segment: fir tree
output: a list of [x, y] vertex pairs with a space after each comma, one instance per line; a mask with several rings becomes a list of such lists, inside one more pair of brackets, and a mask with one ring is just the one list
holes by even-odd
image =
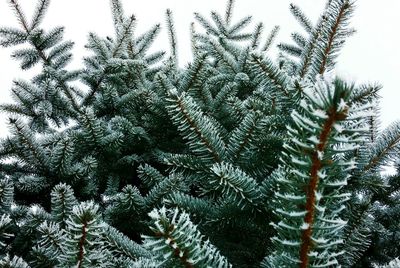
[[[103, 38], [94, 33], [89, 34], [86, 48], [92, 53], [83, 59], [85, 67], [81, 70], [68, 70], [73, 42], [63, 40], [63, 27], [45, 30], [40, 26], [49, 4], [49, 0], [40, 0], [32, 18], [28, 20], [17, 0], [8, 0], [20, 25], [15, 28], [0, 28], [0, 44], [4, 47], [19, 46], [12, 54], [24, 70], [40, 64], [40, 72], [28, 81], [14, 80], [12, 91], [15, 103], [0, 105], [2, 112], [9, 115], [10, 134], [0, 144], [0, 266], [5, 267], [359, 267], [396, 267], [400, 250], [396, 243], [399, 237], [399, 181], [400, 126], [398, 122], [383, 130], [379, 129], [378, 104], [380, 85], [357, 85], [332, 77], [337, 57], [347, 38], [355, 32], [349, 25], [356, 4], [351, 0], [329, 0], [317, 22], [313, 23], [298, 6], [292, 4], [289, 9], [304, 29], [304, 33], [292, 33], [293, 44], [279, 43], [280, 54], [275, 61], [267, 54], [280, 29], [274, 25], [263, 41], [264, 23], [258, 23], [248, 32], [251, 16], [234, 21], [234, 0], [229, 0], [224, 15], [212, 10], [209, 18], [195, 12], [195, 22], [191, 26], [192, 62], [183, 67], [179, 66], [177, 41], [172, 10], [166, 10], [166, 26], [170, 42], [169, 51], [148, 52], [161, 28], [159, 23], [143, 33], [136, 33], [136, 17], [125, 13], [120, 0], [110, 0], [115, 33], [113, 37]], [[397, 162], [397, 173], [392, 176], [381, 175], [381, 168]]]

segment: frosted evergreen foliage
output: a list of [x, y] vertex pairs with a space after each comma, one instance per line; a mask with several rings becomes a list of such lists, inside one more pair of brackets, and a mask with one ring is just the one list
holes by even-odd
[[221, 256], [216, 248], [207, 240], [200, 233], [195, 225], [191, 222], [188, 214], [184, 212], [180, 212], [176, 209], [171, 211], [164, 207], [158, 210], [154, 210], [149, 214], [150, 218], [154, 221], [154, 225], [150, 227], [154, 234], [153, 236], [145, 236], [144, 246], [156, 252], [159, 256], [167, 261], [172, 261], [166, 266], [189, 267], [232, 267], [227, 261], [225, 257]]
[[8, 268], [30, 268], [30, 267], [22, 258], [15, 256], [12, 258], [8, 255], [6, 255], [0, 262], [1, 267]]
[[336, 257], [344, 253], [336, 248], [343, 243], [341, 232], [348, 221], [339, 216], [344, 209], [351, 195], [342, 189], [347, 185], [350, 171], [356, 167], [356, 160], [343, 158], [343, 153], [353, 151], [359, 148], [358, 144], [364, 141], [362, 134], [366, 126], [362, 119], [368, 111], [367, 107], [349, 107], [348, 102], [350, 92], [346, 85], [337, 81], [333, 83], [320, 81], [312, 88], [304, 88], [306, 98], [300, 102], [300, 112], [292, 111], [293, 125], [288, 127], [289, 142], [284, 145], [285, 151], [282, 158], [282, 165], [276, 180], [279, 191], [275, 193], [275, 211], [280, 221], [272, 223], [279, 235], [271, 239], [276, 241], [278, 250], [277, 254], [281, 260], [283, 265], [300, 263], [300, 267], [327, 267], [338, 264]]
[[[289, 9], [303, 29], [290, 35], [292, 42], [278, 44], [279, 55], [275, 58], [270, 55], [280, 28], [269, 22], [254, 22], [251, 16], [235, 17], [235, 0], [228, 0], [224, 12], [211, 11], [209, 15], [195, 13], [190, 33], [193, 60], [185, 65], [180, 57], [173, 10], [166, 10], [165, 19], [141, 32], [137, 17], [125, 11], [120, 0], [110, 0], [114, 31], [103, 37], [93, 32], [89, 33], [82, 70], [74, 70], [68, 65], [72, 58], [73, 42], [63, 39], [64, 27], [43, 28], [42, 23], [50, 4], [50, 0], [38, 0], [31, 18], [25, 15], [23, 6], [16, 0], [8, 0], [17, 20], [16, 27], [0, 27], [0, 46], [12, 49], [12, 56], [24, 70], [35, 68], [38, 72], [30, 79], [15, 79], [11, 87], [13, 102], [0, 105], [1, 112], [8, 117], [9, 135], [0, 141], [0, 267], [308, 267], [369, 267], [385, 265], [399, 257], [399, 169], [400, 123], [396, 122], [384, 130], [380, 127], [378, 102], [381, 86], [377, 84], [352, 84], [334, 76], [338, 56], [348, 37], [355, 33], [349, 22], [356, 7], [352, 0], [328, 0], [318, 20], [309, 19], [300, 5], [291, 4]], [[156, 51], [151, 48], [163, 28], [170, 40], [165, 50]], [[386, 176], [380, 172], [388, 164], [396, 168], [395, 174]]]
[[386, 265], [379, 266], [375, 265], [374, 267], [385, 268], [395, 268], [400, 266], [400, 261], [397, 257], [396, 259], [394, 259], [391, 261]]

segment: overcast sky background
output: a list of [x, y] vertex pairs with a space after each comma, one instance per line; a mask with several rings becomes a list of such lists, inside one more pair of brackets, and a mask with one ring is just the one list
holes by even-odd
[[[338, 60], [337, 72], [340, 76], [357, 83], [368, 82], [377, 82], [383, 85], [381, 105], [381, 118], [383, 127], [400, 118], [400, 62], [399, 35], [400, 17], [398, 13], [400, 9], [400, 0], [357, 0], [357, 9], [352, 20], [352, 24], [357, 30], [356, 35], [350, 38], [344, 48]], [[70, 67], [77, 68], [82, 66], [82, 56], [88, 54], [84, 47], [88, 32], [95, 32], [102, 36], [113, 36], [113, 28], [109, 0], [52, 0], [47, 15], [42, 25], [46, 29], [57, 26], [65, 26], [65, 38], [75, 42], [74, 53], [74, 59]], [[135, 0], [122, 0], [127, 15], [133, 13], [137, 19], [136, 33], [141, 33], [156, 23], [165, 24], [165, 9], [170, 8], [173, 12], [178, 39], [179, 62], [181, 66], [191, 60], [190, 38], [189, 27], [193, 19], [193, 12], [199, 12], [209, 18], [210, 11], [217, 10], [224, 14], [226, 0], [147, 0], [143, 1]], [[282, 26], [275, 45], [282, 41], [290, 41], [290, 32], [302, 30], [300, 26], [290, 13], [288, 5], [292, 2], [300, 6], [310, 18], [315, 23], [327, 0], [236, 0], [233, 16], [233, 23], [246, 15], [253, 15], [253, 25], [248, 28], [252, 30], [256, 22], [263, 21], [265, 29], [264, 40], [274, 25]], [[10, 55], [13, 49], [0, 48], [0, 103], [11, 102], [10, 91], [13, 78], [20, 78], [29, 79], [33, 74], [38, 72], [38, 68], [28, 72], [20, 72], [19, 63], [11, 59]], [[0, 26], [13, 26], [18, 24], [6, 0], [0, 0]], [[163, 30], [157, 39], [152, 51], [163, 49], [168, 50], [167, 34], [163, 26]], [[29, 18], [36, 5], [36, 0], [19, 0], [20, 4]], [[7, 114], [0, 114], [0, 137], [7, 135], [6, 122]], [[277, 49], [272, 49], [269, 54], [273, 57]]]

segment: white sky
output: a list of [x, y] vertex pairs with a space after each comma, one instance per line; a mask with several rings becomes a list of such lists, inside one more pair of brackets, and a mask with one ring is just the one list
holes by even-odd
[[[357, 9], [352, 20], [352, 24], [358, 31], [355, 36], [350, 38], [342, 51], [337, 68], [338, 74], [354, 82], [378, 82], [383, 84], [381, 107], [382, 126], [386, 126], [396, 120], [400, 119], [400, 60], [399, 37], [400, 17], [398, 13], [400, 9], [400, 0], [357, 0]], [[89, 31], [95, 32], [102, 36], [113, 35], [113, 30], [109, 0], [52, 0], [47, 15], [42, 25], [46, 29], [56, 26], [65, 26], [65, 38], [75, 42], [74, 53], [74, 59], [71, 67], [77, 68], [81, 67], [81, 58], [88, 52], [83, 48]], [[193, 12], [198, 12], [208, 17], [211, 10], [225, 11], [226, 0], [148, 0], [144, 1], [134, 0], [122, 0], [126, 14], [134, 13], [138, 21], [136, 31], [141, 33], [156, 23], [165, 24], [165, 9], [170, 8], [173, 12], [178, 39], [179, 60], [182, 65], [191, 59], [189, 26], [193, 19]], [[253, 26], [257, 22], [262, 21], [266, 30], [264, 38], [274, 25], [280, 25], [281, 29], [276, 44], [280, 41], [289, 41], [291, 32], [300, 30], [298, 23], [291, 15], [288, 7], [291, 1], [301, 7], [314, 23], [323, 8], [326, 0], [236, 0], [232, 22], [246, 15], [253, 15]], [[32, 72], [21, 72], [18, 63], [10, 58], [12, 49], [0, 48], [0, 102], [11, 102], [10, 89], [14, 78], [28, 78], [32, 77]], [[12, 26], [18, 24], [6, 0], [0, 0], [0, 26]], [[168, 49], [167, 35], [164, 27], [152, 50]], [[36, 4], [34, 0], [19, 0], [21, 5], [29, 18]], [[0, 136], [5, 136], [7, 132], [5, 121], [8, 115], [0, 114]], [[277, 50], [271, 50], [272, 55]]]

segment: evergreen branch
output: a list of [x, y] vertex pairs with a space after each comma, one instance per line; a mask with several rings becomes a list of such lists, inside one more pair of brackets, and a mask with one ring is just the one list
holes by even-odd
[[176, 207], [181, 210], [190, 212], [192, 216], [201, 220], [206, 219], [212, 219], [209, 214], [213, 215], [216, 209], [216, 206], [212, 204], [212, 202], [203, 198], [197, 198], [192, 196], [188, 194], [182, 193], [176, 192], [178, 193], [173, 193], [166, 198], [163, 202], [169, 207]]
[[396, 154], [400, 153], [400, 122], [394, 122], [381, 133], [377, 138], [376, 142], [373, 144], [371, 152], [369, 156], [369, 162], [363, 168], [363, 173], [375, 168], [379, 165], [384, 163], [384, 162], [393, 158]]
[[50, 184], [49, 185], [49, 180], [45, 177], [38, 175], [40, 174], [35, 174], [33, 175], [24, 175], [20, 176], [18, 180], [15, 184], [15, 185], [19, 192], [37, 194], [44, 191], [44, 190], [49, 188]]
[[147, 65], [151, 65], [156, 63], [158, 62], [165, 56], [166, 52], [162, 51], [158, 51], [158, 52], [153, 53], [149, 55], [144, 59], [147, 64]]
[[247, 112], [247, 110], [244, 103], [237, 97], [235, 96], [230, 96], [226, 101], [226, 105], [230, 108], [228, 114], [236, 121], [242, 121], [245, 116]]
[[194, 84], [201, 78], [200, 74], [203, 68], [205, 68], [207, 55], [206, 53], [202, 53], [197, 55], [193, 63], [187, 70], [188, 71], [184, 74], [179, 87], [179, 91], [181, 92], [185, 92], [193, 87]]
[[62, 183], [55, 186], [51, 192], [51, 213], [54, 220], [63, 228], [65, 227], [69, 216], [73, 210], [73, 206], [77, 205], [77, 201], [74, 195], [72, 188], [68, 185]]
[[263, 23], [258, 23], [252, 35], [251, 43], [250, 45], [251, 49], [254, 49], [259, 45], [261, 36], [263, 29], [264, 28]]
[[107, 215], [109, 221], [113, 223], [118, 221], [118, 217], [114, 217], [113, 215], [122, 215], [119, 213], [126, 213], [126, 215], [137, 215], [141, 213], [145, 207], [145, 201], [143, 197], [137, 188], [130, 185], [128, 185], [123, 188], [121, 192], [112, 197], [113, 201], [113, 205], [108, 207], [105, 214]]
[[229, 40], [234, 41], [246, 41], [252, 37], [252, 34], [250, 33], [244, 33], [242, 34], [237, 34], [229, 36]]
[[29, 35], [31, 31], [26, 20], [26, 18], [17, 0], [8, 0], [16, 15], [21, 25], [27, 34]]
[[370, 85], [366, 84], [360, 86], [356, 88], [352, 91], [351, 102], [352, 103], [356, 105], [357, 104], [364, 104], [375, 101], [380, 98], [379, 93], [379, 92], [382, 88], [382, 86], [378, 84], [376, 84]]
[[235, 24], [231, 26], [231, 28], [229, 30], [229, 36], [232, 36], [236, 34], [250, 23], [252, 18], [251, 16], [246, 16], [248, 17], [245, 17]]
[[[239, 70], [245, 70], [247, 66], [247, 62], [249, 58], [250, 52], [251, 51], [249, 47], [247, 47], [239, 53], [238, 60]], [[237, 76], [235, 80], [241, 84], [243, 84], [247, 82], [249, 82], [249, 77], [246, 75], [248, 74], [241, 73], [241, 74]]]
[[[115, 45], [112, 50], [110, 57], [111, 59], [114, 58], [118, 57], [121, 51], [129, 40], [129, 36], [130, 37], [132, 33], [132, 29], [136, 20], [137, 19], [133, 16], [132, 16], [122, 25], [122, 29], [117, 37], [117, 41]], [[102, 83], [106, 78], [107, 75], [106, 68], [101, 74], [100, 76], [90, 90], [90, 91], [81, 102], [81, 106], [83, 106], [88, 105], [88, 104], [93, 98], [97, 91], [99, 90]], [[94, 37], [94, 34], [91, 34], [92, 37]]]
[[226, 25], [223, 20], [219, 14], [213, 11], [212, 13], [211, 11], [211, 17], [212, 19], [215, 23], [216, 24], [219, 31], [221, 35], [226, 36], [227, 34], [227, 30]]
[[165, 178], [158, 170], [151, 166], [147, 164], [145, 164], [139, 166], [137, 171], [139, 177], [144, 184], [149, 188], [151, 188], [157, 184], [163, 181]]
[[131, 240], [126, 236], [115, 228], [107, 224], [103, 233], [103, 239], [107, 242], [106, 246], [110, 251], [116, 255], [126, 256], [133, 260], [137, 259], [141, 257], [148, 258], [152, 257], [152, 255], [140, 245]]
[[111, 58], [114, 58], [119, 57], [123, 49], [128, 43], [132, 34], [133, 28], [135, 26], [136, 20], [135, 16], [131, 15], [122, 25], [122, 30], [121, 30], [119, 35], [117, 35], [117, 40], [115, 46], [113, 47], [112, 54]]
[[251, 62], [250, 62], [254, 67], [254, 73], [261, 78], [265, 77], [268, 82], [271, 82], [272, 86], [281, 92], [282, 92], [285, 97], [289, 97], [290, 96], [288, 91], [287, 90], [287, 84], [285, 80], [285, 74], [284, 74], [277, 68], [276, 68], [270, 60], [266, 58], [263, 58], [255, 54], [251, 54]]
[[223, 268], [228, 267], [232, 267], [227, 261], [207, 239], [205, 242], [203, 235], [198, 231], [196, 226], [191, 222], [188, 214], [184, 212], [179, 212], [177, 208], [174, 211], [168, 210], [164, 207], [158, 210], [154, 209], [149, 215], [152, 219], [154, 223], [150, 228], [154, 232], [154, 236], [142, 236], [145, 238], [144, 245], [146, 248], [155, 250], [160, 257], [165, 259], [172, 258], [178, 260], [181, 265], [186, 268], [203, 267], [219, 267]]
[[307, 44], [304, 48], [300, 61], [299, 75], [301, 78], [305, 78], [312, 62], [317, 46], [317, 43], [323, 32], [323, 28], [325, 23], [326, 23], [327, 18], [325, 14], [320, 17], [320, 18], [311, 35], [308, 40]]
[[226, 25], [229, 25], [231, 21], [232, 17], [233, 8], [234, 4], [234, 0], [228, 0], [225, 14], [225, 21]]
[[27, 33], [18, 29], [2, 27], [1, 29], [0, 27], [0, 35], [2, 38], [2, 40], [0, 40], [0, 46], [7, 47], [21, 44], [27, 41]]
[[25, 125], [19, 120], [10, 118], [9, 121], [12, 126], [12, 130], [17, 137], [21, 145], [25, 146], [26, 151], [21, 152], [23, 158], [31, 165], [38, 164], [37, 168], [45, 170], [47, 167], [46, 155], [44, 150], [37, 144]]
[[[42, 35], [39, 40], [35, 41], [34, 41], [39, 49], [43, 51], [54, 46], [61, 41], [62, 41], [64, 32], [64, 27], [54, 27], [56, 28], [50, 30], [47, 34], [42, 34]], [[50, 61], [48, 57], [47, 56], [47, 60]]]
[[193, 21], [190, 25], [190, 34], [191, 48], [193, 56], [197, 57], [199, 49], [199, 45], [197, 43], [196, 37], [197, 35], [195, 27], [195, 23]]
[[282, 43], [278, 45], [278, 47], [281, 51], [285, 52], [290, 55], [297, 57], [301, 56], [302, 52], [302, 49], [296, 46], [287, 44], [286, 43]]
[[124, 18], [124, 12], [122, 4], [120, 0], [110, 0], [111, 8], [114, 24], [116, 35], [119, 35], [120, 27], [118, 26], [122, 25], [125, 19]]
[[278, 189], [282, 189], [275, 193], [276, 198], [273, 205], [280, 221], [272, 224], [278, 232], [278, 236], [272, 238], [279, 246], [279, 252], [270, 257], [269, 262], [277, 264], [291, 263], [305, 267], [317, 265], [338, 265], [338, 256], [344, 253], [337, 248], [342, 242], [340, 230], [345, 226], [346, 222], [337, 216], [345, 209], [344, 203], [349, 199], [349, 194], [339, 191], [343, 186], [347, 184], [348, 172], [356, 167], [354, 160], [349, 160], [343, 157], [344, 152], [350, 153], [359, 148], [359, 144], [365, 141], [362, 136], [365, 130], [363, 117], [369, 106], [350, 108], [348, 104], [351, 87], [339, 81], [332, 83], [319, 81], [315, 87], [304, 89], [305, 98], [300, 103], [301, 114], [295, 110], [292, 115], [294, 126], [288, 126], [288, 132], [291, 142], [284, 145], [285, 151], [282, 158], [283, 165], [274, 176]]
[[11, 225], [12, 220], [8, 214], [2, 214], [0, 218], [0, 248], [2, 250], [8, 245], [1, 241], [1, 240], [6, 239], [8, 239], [14, 237], [14, 234], [12, 234], [12, 230]]
[[224, 62], [234, 73], [238, 73], [239, 72], [237, 64], [235, 57], [224, 48], [221, 44], [221, 43], [213, 39], [210, 39], [209, 42], [210, 47], [212, 50], [215, 57], [220, 61]]
[[174, 85], [172, 83], [164, 73], [160, 72], [155, 75], [154, 80], [155, 89], [157, 90], [157, 94], [162, 97], [165, 98], [168, 96], [168, 92], [175, 89]]
[[137, 47], [137, 55], [142, 54], [148, 49], [152, 42], [158, 34], [161, 28], [161, 24], [157, 24], [144, 33], [136, 38], [135, 43]]
[[202, 113], [191, 97], [183, 93], [179, 97], [177, 93], [178, 92], [170, 91], [170, 98], [167, 100], [172, 104], [167, 108], [173, 122], [186, 140], [188, 141], [189, 147], [194, 153], [206, 159], [210, 157], [217, 162], [221, 161], [225, 154], [225, 145], [216, 128], [207, 116]]
[[100, 238], [104, 228], [104, 223], [100, 220], [99, 207], [92, 202], [85, 202], [73, 208], [72, 212], [67, 222], [67, 227], [68, 237], [64, 246], [64, 250], [65, 254], [61, 255], [60, 259], [63, 263], [73, 265], [79, 268], [86, 267], [89, 263], [94, 262], [94, 263], [103, 261], [104, 265], [106, 262], [107, 255], [95, 255], [91, 253], [99, 247], [99, 243], [98, 239]]
[[237, 84], [234, 82], [229, 82], [221, 88], [221, 89], [217, 94], [214, 99], [212, 105], [214, 107], [212, 107], [216, 114], [217, 114], [221, 107], [229, 96], [235, 96], [238, 90], [237, 88], [238, 88]]
[[372, 212], [369, 202], [358, 204], [360, 203], [355, 201], [353, 205], [352, 203], [348, 208], [350, 215], [348, 223], [344, 230], [344, 234], [343, 239], [344, 243], [340, 246], [340, 250], [344, 250], [344, 254], [340, 256], [340, 263], [348, 266], [352, 266], [361, 258], [363, 253], [367, 250], [371, 243], [371, 227], [373, 223], [370, 216]]
[[274, 28], [273, 28], [268, 36], [266, 41], [262, 49], [262, 51], [266, 52], [269, 49], [276, 38], [280, 29], [280, 27], [278, 26], [274, 26]]
[[0, 212], [5, 215], [5, 214], [10, 208], [14, 199], [14, 187], [12, 182], [11, 179], [6, 178], [2, 178], [1, 180], [0, 178]]
[[180, 168], [193, 171], [203, 171], [207, 166], [207, 164], [202, 158], [195, 156], [187, 154], [179, 154], [163, 153], [161, 159], [160, 159], [162, 163], [172, 166], [176, 168]]
[[50, 169], [57, 174], [62, 175], [67, 175], [70, 167], [72, 155], [74, 151], [74, 149], [72, 145], [72, 141], [67, 138], [61, 138], [55, 145], [53, 151], [51, 155], [50, 165]]
[[38, 232], [40, 235], [40, 239], [36, 242], [41, 248], [45, 249], [48, 258], [57, 261], [57, 257], [62, 254], [65, 254], [63, 246], [65, 239], [65, 234], [61, 230], [59, 225], [55, 223], [44, 221], [38, 228]]
[[[63, 91], [64, 93], [70, 101], [77, 114], [81, 113], [81, 112], [76, 101], [65, 82], [63, 81], [56, 75], [54, 77], [57, 82]], [[49, 66], [50, 67], [48, 71], [50, 71], [54, 64], [49, 57], [46, 56], [43, 50], [43, 49], [45, 49], [38, 46], [40, 45], [35, 42], [32, 41], [30, 42], [34, 48], [37, 52], [37, 54], [43, 62], [45, 66]], [[35, 61], [30, 60], [23, 64], [24, 68], [29, 68]], [[29, 37], [30, 31], [26, 29], [25, 28], [26, 33]], [[52, 73], [53, 75], [56, 73]]]
[[175, 65], [178, 65], [177, 45], [176, 33], [172, 16], [172, 11], [169, 9], [167, 9], [166, 14], [167, 25], [169, 38], [170, 42], [172, 58]]
[[101, 140], [104, 136], [103, 128], [102, 127], [99, 118], [98, 120], [94, 114], [93, 110], [88, 108], [85, 112], [79, 119], [81, 123], [84, 128], [85, 133], [84, 131], [85, 138], [89, 141], [91, 146], [100, 146], [101, 144]]
[[161, 204], [163, 199], [173, 192], [177, 192], [184, 189], [185, 187], [183, 182], [183, 178], [181, 175], [177, 174], [170, 174], [170, 176], [162, 181], [156, 184], [150, 191], [144, 199], [144, 202], [146, 209], [150, 210], [158, 204]]
[[323, 54], [322, 62], [319, 69], [319, 74], [323, 74], [326, 70], [329, 58], [334, 48], [335, 42], [339, 35], [340, 35], [340, 31], [344, 24], [345, 25], [346, 25], [349, 15], [350, 13], [351, 15], [352, 7], [353, 3], [352, 3], [347, 0], [342, 0], [341, 2], [336, 5], [340, 5], [340, 7], [334, 23], [329, 30], [328, 40], [327, 41]]
[[244, 117], [240, 124], [237, 128], [233, 130], [227, 145], [227, 150], [229, 153], [231, 159], [235, 162], [248, 147], [254, 137], [254, 133], [260, 121], [261, 117], [259, 113], [253, 112], [251, 111]]
[[[32, 32], [27, 23], [24, 15], [17, 1], [15, 0], [9, 0], [9, 1], [17, 16], [27, 36], [31, 36]], [[45, 66], [52, 66], [50, 59], [46, 56], [43, 50], [43, 48], [41, 48], [37, 42], [33, 41], [35, 39], [31, 39], [30, 42], [37, 52], [37, 53], [42, 60]], [[80, 110], [75, 100], [66, 84], [62, 81], [57, 81], [60, 85], [60, 86], [65, 94], [71, 102], [71, 103], [75, 110], [79, 114]], [[39, 12], [43, 13], [46, 8], [46, 3], [47, 2], [43, 1], [43, 10]], [[43, 16], [43, 14], [39, 14], [37, 15]], [[37, 21], [40, 22], [40, 19]], [[40, 7], [39, 5], [39, 9], [41, 9]]]
[[242, 209], [249, 204], [253, 206], [257, 206], [260, 195], [256, 181], [241, 170], [235, 167], [229, 163], [223, 162], [214, 164], [211, 168], [211, 177], [209, 181], [210, 186], [215, 190], [221, 191], [226, 198], [230, 200], [240, 208]]
[[310, 33], [313, 31], [313, 27], [311, 22], [310, 21], [305, 15], [301, 9], [296, 5], [292, 3], [290, 5], [290, 10], [293, 15], [300, 23], [303, 28], [309, 33]]
[[49, 53], [48, 57], [50, 61], [57, 59], [55, 58], [66, 54], [66, 52], [72, 49], [74, 44], [74, 42], [68, 41], [58, 45], [54, 46], [54, 47]]
[[9, 255], [7, 254], [1, 259], [0, 260], [0, 267], [11, 268], [30, 268], [30, 266], [21, 258], [17, 256], [15, 256], [11, 259]]
[[35, 12], [33, 16], [33, 18], [30, 29], [33, 30], [41, 23], [44, 17], [46, 11], [50, 3], [50, 0], [39, 0], [39, 2], [35, 10]]
[[210, 24], [202, 15], [198, 13], [194, 13], [195, 17], [196, 20], [206, 29], [207, 33], [209, 33], [213, 35], [218, 36], [219, 34], [218, 30], [216, 29], [212, 26]]
[[319, 142], [316, 146], [312, 154], [311, 158], [312, 164], [311, 162], [310, 178], [308, 186], [306, 192], [306, 200], [305, 209], [306, 213], [304, 219], [304, 223], [309, 227], [303, 230], [301, 239], [302, 239], [300, 250], [299, 258], [301, 262], [300, 268], [307, 268], [309, 264], [309, 253], [312, 243], [312, 235], [313, 231], [312, 227], [315, 219], [316, 195], [318, 188], [317, 188], [319, 181], [319, 175], [320, 171], [323, 166], [319, 154], [324, 154], [327, 146], [329, 137], [335, 123], [338, 121], [344, 120], [347, 116], [346, 112], [337, 112], [335, 106], [329, 109], [327, 114], [328, 116], [323, 124], [319, 137]]
[[31, 49], [30, 48], [26, 49], [19, 49], [14, 51], [11, 55], [12, 58], [19, 60], [21, 60], [21, 69], [26, 70], [26, 69], [30, 69], [32, 67], [40, 61], [40, 58], [35, 49]]
[[[244, 53], [245, 50], [247, 50], [247, 48], [244, 48], [244, 51], [237, 45], [232, 42], [231, 42], [226, 38], [219, 38], [217, 42], [228, 54], [232, 55], [235, 60], [237, 61], [237, 60], [240, 56], [240, 54]], [[214, 40], [216, 39], [211, 39]], [[251, 34], [250, 35], [251, 37]]]
[[306, 38], [301, 35], [302, 34], [296, 33], [292, 33], [291, 36], [293, 40], [299, 47], [303, 48], [307, 45], [307, 41]]

